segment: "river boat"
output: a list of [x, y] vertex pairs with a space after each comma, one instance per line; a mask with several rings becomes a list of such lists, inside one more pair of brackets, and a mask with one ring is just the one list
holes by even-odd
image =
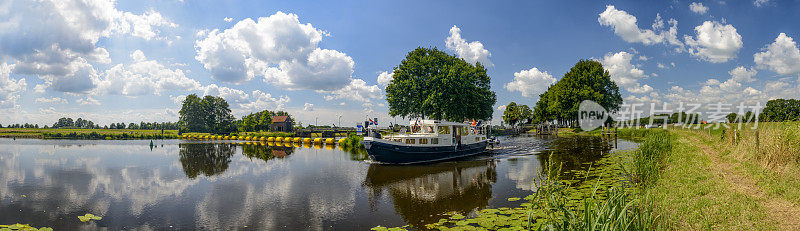
[[362, 143], [366, 149], [372, 161], [388, 164], [412, 164], [441, 161], [469, 156], [485, 152], [488, 144], [487, 129], [478, 122], [462, 123], [434, 120], [418, 120], [410, 122], [411, 132], [400, 131], [402, 132], [382, 136], [374, 130], [370, 132], [375, 135], [364, 137]]

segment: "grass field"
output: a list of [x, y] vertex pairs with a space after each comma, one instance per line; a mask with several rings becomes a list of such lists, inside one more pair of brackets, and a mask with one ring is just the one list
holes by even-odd
[[0, 137], [9, 138], [32, 138], [55, 139], [62, 139], [66, 138], [71, 139], [167, 139], [178, 138], [178, 130], [164, 130], [162, 135], [162, 130], [140, 130], [118, 129], [67, 129], [23, 128], [0, 128]]

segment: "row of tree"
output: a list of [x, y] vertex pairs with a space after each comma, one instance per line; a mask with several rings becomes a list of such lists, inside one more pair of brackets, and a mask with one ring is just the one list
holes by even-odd
[[[111, 123], [110, 125], [102, 126], [96, 124], [92, 121], [81, 118], [74, 120], [72, 118], [62, 117], [50, 127], [46, 125], [42, 128], [59, 128], [90, 129], [142, 129], [149, 130], [158, 129], [173, 130], [178, 129], [178, 124], [174, 122], [150, 122], [130, 123], [127, 126], [123, 123]], [[32, 124], [26, 123], [24, 124], [11, 124], [6, 127], [8, 128], [40, 128], [39, 124]], [[4, 126], [0, 125], [0, 129]]]
[[[37, 124], [32, 124], [27, 123], [23, 124], [10, 124], [6, 127], [9, 128], [39, 128], [39, 125]], [[3, 127], [1, 123], [0, 126], [1, 129]]]

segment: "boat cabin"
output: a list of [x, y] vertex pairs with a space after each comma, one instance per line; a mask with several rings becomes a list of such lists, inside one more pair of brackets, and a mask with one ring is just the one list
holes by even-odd
[[382, 137], [383, 141], [392, 141], [386, 143], [394, 143], [399, 145], [430, 146], [443, 146], [466, 145], [487, 141], [486, 128], [482, 126], [475, 126], [465, 123], [458, 123], [435, 120], [418, 120], [416, 121], [410, 121], [410, 131], [403, 130], [398, 134], [391, 134]]

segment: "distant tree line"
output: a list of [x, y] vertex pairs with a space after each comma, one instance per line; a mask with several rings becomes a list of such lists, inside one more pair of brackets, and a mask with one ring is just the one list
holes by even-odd
[[[9, 128], [39, 128], [39, 125], [37, 124], [32, 124], [27, 123], [23, 124], [10, 124], [6, 127]], [[3, 127], [1, 123], [0, 126], [1, 129]]]
[[[150, 122], [130, 123], [127, 125], [123, 123], [111, 123], [110, 125], [100, 126], [92, 121], [81, 118], [74, 120], [72, 118], [62, 117], [50, 127], [46, 125], [41, 128], [51, 128], [74, 129], [133, 129], [154, 130], [159, 129], [170, 130], [174, 130], [178, 129], [178, 123], [174, 122]], [[39, 124], [32, 124], [26, 123], [24, 124], [11, 124], [6, 127], [8, 128], [40, 128]], [[1, 124], [0, 127], [4, 127]]]

